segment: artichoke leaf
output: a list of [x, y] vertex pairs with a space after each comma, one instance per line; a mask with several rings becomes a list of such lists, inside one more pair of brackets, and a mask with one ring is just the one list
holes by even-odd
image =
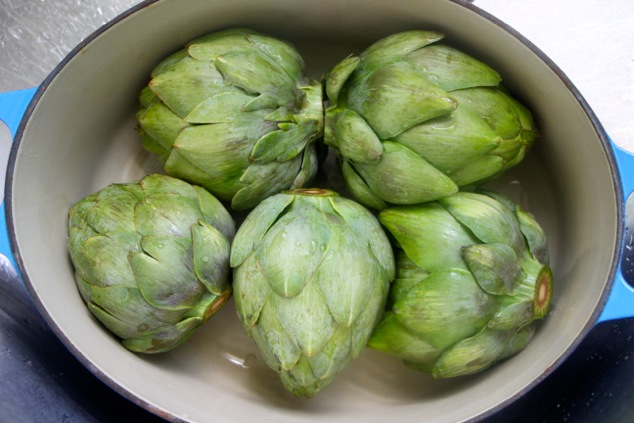
[[[138, 201], [137, 196], [132, 193], [122, 190], [117, 190], [119, 195], [106, 195], [99, 197], [97, 201], [87, 210], [85, 215], [86, 223], [97, 233], [123, 233], [135, 230], [133, 207]], [[111, 189], [103, 188], [109, 191]]]
[[352, 333], [350, 354], [353, 359], [358, 358], [365, 348], [374, 328], [378, 325], [384, 312], [391, 283], [382, 277], [376, 277], [369, 289], [367, 306], [363, 307], [354, 324]]
[[[173, 149], [166, 161], [164, 167], [166, 174], [167, 174], [192, 183], [196, 182], [209, 191], [213, 191], [216, 196], [222, 200], [229, 201], [234, 190], [242, 188], [245, 185], [239, 182], [239, 176], [230, 174], [226, 175], [228, 179], [224, 181], [216, 179], [222, 177], [214, 173], [211, 178], [209, 172], [205, 170], [207, 163], [199, 159], [201, 158], [196, 159], [195, 155], [185, 151], [182, 152], [177, 149]], [[200, 161], [202, 163], [194, 163]]]
[[[235, 120], [236, 116], [240, 114], [247, 103], [253, 100], [253, 96], [240, 91], [232, 91], [228, 89], [208, 98], [199, 104], [185, 117], [184, 121], [188, 123], [204, 124], [224, 122], [231, 122]], [[172, 139], [177, 138], [172, 133]]]
[[229, 29], [215, 32], [201, 36], [189, 42], [184, 51], [190, 56], [198, 60], [209, 62], [222, 55], [235, 51], [254, 50], [256, 47], [250, 42], [248, 37], [256, 32], [247, 28], [231, 28]]
[[[311, 207], [304, 207], [291, 214], [286, 214], [280, 217], [278, 221], [270, 227], [260, 242], [255, 254], [260, 268], [265, 275], [275, 293], [283, 298], [290, 298], [298, 295], [311, 280], [313, 276], [327, 255], [327, 248], [332, 236], [326, 216], [321, 212]], [[275, 254], [269, 253], [275, 250]]]
[[506, 344], [511, 338], [515, 331], [496, 331], [485, 328], [474, 336], [464, 339], [445, 351], [436, 362], [432, 371], [432, 375], [436, 378], [446, 378], [477, 373], [491, 366], [504, 353]]
[[432, 81], [448, 92], [461, 89], [485, 86], [498, 86], [501, 81], [499, 73], [480, 61], [454, 48], [440, 44], [436, 44], [419, 49], [407, 55], [406, 60], [414, 65]]
[[511, 297], [506, 301], [504, 301], [500, 310], [487, 324], [487, 328], [494, 330], [509, 330], [519, 328], [535, 319], [534, 313], [533, 302], [532, 300], [519, 300]]
[[419, 335], [427, 342], [437, 348], [444, 349], [465, 338], [475, 335], [494, 315], [497, 310], [497, 300], [481, 290], [472, 275], [467, 270], [457, 269], [445, 269], [431, 273], [425, 280], [412, 289], [394, 304], [393, 310], [399, 322], [409, 330]]
[[317, 122], [310, 120], [304, 120], [299, 124], [285, 123], [279, 124], [280, 129], [268, 133], [258, 140], [253, 149], [249, 157], [250, 161], [264, 163], [274, 161], [283, 162], [291, 159], [295, 157], [304, 150], [306, 146], [313, 138], [317, 128]]
[[252, 328], [258, 324], [261, 311], [268, 300], [269, 294], [271, 290], [269, 283], [259, 267], [254, 255], [250, 255], [243, 263], [243, 264], [234, 270], [234, 281], [240, 281], [233, 283], [233, 296], [240, 320], [246, 333], [250, 332]]
[[154, 103], [160, 103], [160, 100], [157, 100], [157, 96], [154, 93], [149, 86], [145, 86], [140, 92], [138, 97], [140, 106], [141, 106], [141, 110], [149, 106]]
[[228, 239], [217, 229], [203, 220], [199, 220], [198, 223], [191, 226], [194, 269], [199, 281], [203, 283], [207, 289], [215, 295], [219, 295], [227, 289], [229, 277], [229, 261], [230, 245]]
[[387, 204], [382, 199], [375, 195], [365, 182], [348, 162], [344, 160], [342, 163], [342, 174], [347, 188], [358, 202], [366, 206], [377, 210], [381, 210], [387, 207]]
[[[311, 357], [320, 351], [324, 347], [335, 332], [337, 324], [329, 312], [327, 307], [322, 298], [322, 294], [315, 283], [307, 283], [299, 293], [291, 297], [280, 295], [269, 295], [270, 306], [275, 310], [281, 324], [294, 343], [307, 357]], [[271, 282], [270, 275], [267, 279]]]
[[506, 344], [504, 352], [500, 355], [498, 359], [501, 360], [516, 354], [527, 346], [533, 338], [536, 331], [536, 325], [532, 324], [528, 324], [520, 327]]
[[229, 123], [218, 123], [211, 125], [199, 125], [190, 127], [183, 130], [174, 142], [174, 147], [166, 163], [165, 168], [166, 173], [181, 178], [201, 181], [199, 184], [215, 194], [223, 200], [229, 200], [234, 191], [244, 186], [239, 180], [242, 175], [253, 145], [252, 143], [239, 128]]
[[466, 108], [459, 108], [448, 114], [419, 124], [404, 132], [392, 139], [415, 152], [441, 171], [448, 174], [489, 153], [500, 145], [500, 138], [481, 118]]
[[[74, 278], [79, 292], [81, 297], [85, 303], [89, 303], [91, 300], [91, 291], [93, 287], [88, 281], [86, 277], [82, 273], [84, 272], [75, 271]], [[75, 264], [75, 261], [73, 257], [73, 266], [77, 266], [81, 264]]]
[[492, 198], [481, 194], [465, 192], [438, 200], [455, 218], [467, 227], [484, 243], [502, 243], [507, 244], [514, 250], [519, 258], [525, 249], [525, 241], [520, 230], [518, 221], [514, 213], [505, 206]]
[[396, 265], [396, 276], [397, 280], [402, 279], [411, 279], [422, 280], [429, 275], [429, 271], [427, 271], [418, 266], [399, 246], [395, 251]]
[[486, 180], [493, 178], [503, 170], [505, 165], [503, 158], [496, 155], [485, 155], [469, 162], [462, 167], [448, 173], [451, 178], [458, 186], [463, 187], [473, 184], [478, 184], [482, 183]]
[[[373, 298], [382, 298], [381, 293], [377, 294], [368, 288], [368, 284], [373, 286], [383, 280], [384, 271], [372, 259], [368, 254], [368, 247], [344, 224], [330, 219], [330, 236], [327, 244], [328, 248], [323, 254], [323, 261], [316, 270], [312, 278], [318, 286], [331, 314], [338, 324], [349, 327], [357, 320], [363, 308], [370, 307], [373, 302]], [[340, 252], [336, 255], [332, 252]]]
[[460, 223], [438, 203], [428, 203], [414, 206], [391, 207], [380, 212], [379, 217], [380, 221], [396, 239], [409, 258], [421, 268], [428, 272], [432, 272], [446, 268], [467, 268], [460, 251], [463, 247], [476, 244], [477, 240], [469, 232], [464, 230]]
[[240, 266], [253, 251], [260, 242], [269, 229], [283, 212], [293, 202], [294, 196], [285, 194], [272, 196], [262, 201], [261, 206], [252, 210], [242, 224], [232, 243], [230, 257], [230, 265], [234, 268]]
[[546, 234], [545, 233], [532, 214], [524, 211], [517, 207], [515, 212], [519, 220], [520, 228], [528, 244], [531, 253], [540, 263], [549, 264], [549, 257]]
[[287, 372], [282, 372], [280, 375], [282, 383], [287, 390], [297, 396], [300, 396], [306, 398], [311, 398], [313, 397], [332, 381], [332, 378], [320, 379], [315, 376], [312, 371], [308, 357], [301, 356], [297, 364]]
[[444, 34], [433, 31], [414, 30], [401, 32], [383, 38], [377, 41], [367, 48], [361, 55], [361, 62], [363, 69], [371, 69], [401, 60], [411, 53], [444, 38]]
[[115, 286], [103, 287], [93, 286], [90, 295], [91, 300], [88, 304], [91, 311], [109, 330], [122, 339], [139, 337], [148, 332], [169, 324], [180, 319], [184, 312], [180, 310], [169, 311], [159, 310], [147, 303], [139, 290], [135, 287]]
[[196, 60], [192, 58], [187, 57], [172, 66], [168, 70], [155, 76], [149, 83], [151, 89], [174, 113], [183, 118], [189, 114], [201, 103], [224, 89], [221, 74], [206, 62]]
[[520, 133], [522, 128], [515, 104], [513, 99], [499, 88], [481, 87], [452, 91], [451, 94], [458, 102], [462, 106], [467, 107], [482, 117], [501, 138], [510, 139], [517, 137]]
[[252, 328], [249, 333], [253, 338], [256, 343], [268, 366], [277, 371], [287, 371], [296, 365], [302, 355], [301, 349], [296, 344], [284, 327], [274, 307], [267, 301], [263, 307], [257, 325]]
[[142, 144], [143, 148], [156, 156], [157, 160], [161, 166], [164, 166], [170, 151], [162, 147], [158, 142], [139, 127], [135, 128], [140, 139]]
[[247, 93], [265, 95], [270, 98], [269, 107], [273, 105], [282, 106], [295, 103], [296, 93], [293, 88], [294, 82], [286, 72], [259, 50], [235, 50], [217, 57], [214, 62], [216, 68], [220, 71], [227, 82], [244, 89]]
[[368, 347], [385, 353], [399, 357], [407, 361], [426, 363], [433, 363], [439, 356], [442, 351], [427, 342], [421, 337], [414, 334], [407, 330], [399, 321], [393, 312], [389, 311], [384, 314], [384, 317], [374, 330], [368, 342]]
[[306, 146], [306, 147], [303, 153], [302, 162], [300, 169], [290, 187], [291, 190], [307, 186], [314, 178], [318, 172], [319, 160], [314, 144]]
[[[176, 65], [182, 60], [189, 57], [187, 50], [180, 50], [170, 55], [158, 63], [152, 70], [150, 75], [152, 79], [153, 78], [159, 75], [173, 70]], [[148, 96], [144, 98], [149, 98]]]
[[199, 206], [205, 221], [210, 224], [226, 237], [230, 241], [232, 241], [236, 230], [235, 223], [231, 215], [219, 200], [202, 187], [196, 186], [194, 184], [193, 188], [196, 192]]
[[457, 105], [456, 101], [443, 90], [428, 80], [410, 64], [403, 62], [398, 62], [378, 69], [356, 83], [350, 90], [348, 97], [348, 103], [349, 107], [363, 117], [373, 129], [380, 139], [389, 139], [420, 123], [449, 113], [455, 109]]
[[[370, 249], [383, 270], [385, 278], [390, 281], [394, 279], [395, 273], [394, 256], [392, 248], [377, 218], [373, 215], [368, 213], [366, 209], [357, 203], [349, 201], [340, 197], [334, 196], [329, 198], [330, 203], [335, 211], [343, 218], [348, 226], [365, 247]], [[384, 242], [377, 242], [378, 238], [386, 241]]]
[[291, 185], [300, 171], [303, 159], [300, 154], [292, 159], [284, 162], [254, 163], [249, 166], [241, 178], [240, 181], [246, 185], [237, 192], [231, 201], [231, 207], [235, 210], [243, 210], [254, 207], [259, 204], [261, 198], [266, 198], [280, 192]]
[[283, 69], [290, 78], [294, 80], [298, 80], [302, 78], [304, 67], [304, 61], [295, 48], [287, 42], [259, 34], [247, 34], [247, 40], [253, 45], [263, 52], [276, 63], [279, 67]]
[[140, 251], [140, 237], [134, 233], [126, 232], [128, 233], [113, 234], [109, 236], [101, 235], [93, 236], [85, 240], [82, 251], [79, 255], [83, 263], [80, 267], [79, 273], [83, 275], [86, 271], [90, 273], [84, 276], [90, 280], [92, 285], [97, 286], [109, 286], [118, 285], [128, 287], [132, 287], [136, 286], [133, 276], [129, 271], [129, 267], [127, 255], [129, 251]]
[[87, 215], [97, 202], [98, 197], [98, 193], [94, 193], [87, 196], [70, 207], [69, 212], [69, 216], [68, 227], [70, 231], [74, 231], [79, 234], [85, 233], [88, 236], [98, 233], [90, 227], [87, 221]]
[[[134, 210], [134, 220], [137, 232], [143, 236], [150, 235], [175, 236], [189, 236], [191, 222], [203, 218], [202, 214], [197, 201], [187, 197], [170, 194], [159, 194], [146, 197], [145, 201], [138, 202]], [[178, 213], [172, 212], [176, 209]]]
[[346, 365], [354, 357], [350, 357], [350, 352], [352, 348], [351, 341], [351, 335], [352, 329], [344, 326], [338, 326], [326, 344], [308, 359], [313, 374], [317, 379], [326, 380], [332, 380], [342, 367]]
[[146, 236], [141, 241], [142, 252], [129, 253], [129, 261], [140, 291], [148, 303], [160, 309], [175, 310], [189, 309], [196, 306], [205, 289], [196, 276], [191, 263], [192, 254], [192, 242], [188, 239], [183, 237], [163, 236]]
[[157, 174], [150, 174], [139, 181], [139, 186], [142, 188], [145, 198], [150, 197], [154, 197], [159, 198], [172, 195], [175, 196], [181, 196], [193, 200], [197, 200], [197, 194], [194, 188], [189, 184], [177, 178], [167, 178], [163, 175]]
[[353, 162], [362, 163], [370, 163], [379, 161], [383, 150], [381, 142], [372, 128], [367, 123], [364, 119], [351, 109], [346, 109], [339, 113], [334, 129], [334, 138], [332, 141], [342, 155]]
[[[373, 164], [355, 163], [355, 169], [371, 190], [387, 202], [395, 204], [416, 204], [434, 200], [457, 192], [459, 187], [447, 176], [406, 147], [392, 141], [383, 141], [384, 152], [379, 162]], [[427, 181], [423, 185], [421, 181]]]
[[199, 317], [192, 317], [181, 321], [173, 325], [167, 325], [147, 333], [141, 336], [122, 340], [122, 344], [128, 349], [135, 352], [152, 353], [159, 353], [171, 350], [185, 342], [191, 335], [191, 334], [203, 324], [203, 320]]
[[327, 75], [325, 89], [328, 98], [332, 104], [337, 104], [341, 90], [348, 79], [357, 68], [360, 62], [360, 58], [355, 56], [350, 56], [337, 64]]
[[506, 244], [502, 243], [493, 243], [474, 245], [463, 249], [463, 256], [470, 270], [474, 275], [480, 286], [483, 290], [493, 295], [510, 295], [521, 280], [524, 272], [521, 267], [519, 259], [512, 248]]
[[163, 149], [169, 152], [175, 139], [182, 130], [190, 125], [161, 102], [155, 102], [142, 109], [140, 109], [136, 116], [138, 122], [143, 131]]

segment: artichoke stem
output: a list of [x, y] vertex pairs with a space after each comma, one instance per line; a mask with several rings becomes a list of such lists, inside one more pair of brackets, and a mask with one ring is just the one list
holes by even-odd
[[331, 190], [320, 188], [298, 188], [291, 190], [285, 191], [285, 193], [299, 195], [326, 197], [337, 196], [337, 194]]
[[552, 276], [552, 271], [548, 266], [544, 266], [538, 276], [536, 281], [534, 303], [534, 310], [535, 318], [544, 318], [548, 312], [552, 298], [553, 285]]
[[514, 295], [533, 299], [534, 309], [534, 318], [539, 319], [544, 318], [549, 310], [552, 297], [553, 285], [553, 280], [552, 272], [549, 266], [543, 264], [531, 257], [526, 257], [522, 262], [522, 267], [527, 275], [521, 283], [514, 291]]
[[208, 320], [212, 316], [228, 301], [232, 294], [232, 290], [228, 289], [221, 293], [218, 297], [205, 312], [204, 317], [204, 321]]

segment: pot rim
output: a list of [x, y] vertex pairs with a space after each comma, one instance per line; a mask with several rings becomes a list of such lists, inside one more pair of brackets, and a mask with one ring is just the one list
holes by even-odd
[[[164, 419], [179, 423], [188, 423], [127, 390], [117, 381], [107, 375], [92, 363], [91, 359], [80, 352], [55, 322], [38, 296], [23, 263], [16, 236], [13, 207], [13, 185], [16, 162], [24, 132], [32, 114], [50, 84], [72, 59], [88, 46], [98, 37], [126, 19], [162, 0], [144, 0], [123, 12], [88, 35], [67, 54], [43, 81], [38, 87], [29, 104], [17, 129], [9, 157], [5, 186], [5, 212], [10, 245], [23, 282], [36, 307], [53, 332], [80, 363], [101, 381], [118, 393], [135, 404]], [[508, 396], [505, 400], [469, 420], [473, 422], [485, 419], [505, 408], [534, 388], [564, 362], [579, 345], [596, 324], [607, 301], [611, 290], [615, 282], [623, 247], [625, 220], [624, 201], [621, 179], [611, 141], [598, 118], [583, 96], [560, 68], [534, 44], [516, 30], [498, 18], [471, 3], [472, 0], [444, 0], [463, 7], [476, 14], [498, 27], [525, 46], [545, 64], [558, 78], [579, 104], [592, 125], [593, 129], [600, 141], [610, 168], [617, 209], [617, 227], [616, 242], [613, 248], [613, 258], [607, 278], [608, 282], [602, 293], [597, 306], [570, 346], [559, 355], [555, 362], [516, 394]]]

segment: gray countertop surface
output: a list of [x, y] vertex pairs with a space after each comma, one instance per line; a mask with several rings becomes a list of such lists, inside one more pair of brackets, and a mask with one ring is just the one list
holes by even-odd
[[[476, 0], [472, 3], [505, 22], [533, 43], [560, 67], [584, 97], [616, 144], [634, 153], [634, 0]], [[140, 409], [108, 389], [82, 367], [58, 341], [39, 317], [15, 274], [0, 265], [0, 422], [107, 422], [125, 419], [147, 422], [159, 419]], [[634, 349], [634, 318], [623, 321], [599, 325], [579, 351], [541, 387], [498, 416], [491, 418], [492, 422], [634, 421], [634, 412], [628, 411], [634, 399], [634, 361], [629, 358]], [[74, 47], [99, 27], [139, 2], [131, 0], [0, 0], [0, 93], [37, 86]]]

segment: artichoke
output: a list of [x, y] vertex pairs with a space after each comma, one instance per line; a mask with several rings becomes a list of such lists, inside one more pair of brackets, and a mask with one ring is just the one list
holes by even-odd
[[137, 129], [145, 149], [155, 154], [167, 174], [203, 187], [237, 211], [251, 208], [267, 197], [290, 188], [302, 187], [315, 177], [318, 164], [315, 141], [323, 135], [322, 85], [303, 74], [303, 60], [295, 49], [285, 42], [245, 29], [231, 29], [207, 35], [192, 41], [183, 49], [166, 58], [153, 69], [150, 82], [139, 94], [141, 106], [137, 114]]
[[545, 317], [549, 309], [552, 293], [552, 273], [548, 265], [549, 260], [545, 234], [532, 215], [523, 211], [506, 197], [490, 192], [459, 193], [434, 202], [411, 206], [394, 206], [380, 212], [379, 220], [393, 236], [398, 248], [396, 254], [396, 279], [392, 286], [385, 314], [368, 343], [369, 347], [401, 358], [413, 368], [428, 372], [438, 379], [476, 373], [522, 350], [531, 340], [535, 332], [537, 321]]
[[375, 216], [362, 206], [327, 189], [299, 189], [278, 194], [264, 201], [251, 212], [238, 230], [232, 246], [231, 261], [235, 304], [244, 330], [253, 338], [269, 367], [278, 372], [285, 388], [297, 396], [311, 398], [332, 381], [337, 373], [362, 352], [373, 329], [382, 315], [390, 284], [394, 277], [394, 258], [390, 242]]
[[205, 190], [174, 178], [159, 174], [147, 176], [137, 182], [111, 185], [81, 200], [70, 208], [68, 248], [74, 268], [77, 287], [90, 312], [121, 340], [123, 345], [131, 351], [146, 353], [157, 353], [170, 350], [181, 344], [199, 327], [226, 303], [231, 294], [228, 278], [230, 270], [229, 265], [230, 242], [235, 232], [234, 222], [222, 203]]
[[487, 65], [449, 46], [438, 42], [445, 36], [441, 33], [428, 31], [409, 31], [392, 35], [378, 41], [359, 55], [346, 58], [330, 71], [326, 79], [326, 92], [329, 104], [326, 110], [324, 142], [338, 152], [345, 182], [352, 195], [364, 205], [380, 210], [391, 204], [417, 204], [438, 199], [456, 192], [462, 187], [473, 187], [495, 178], [521, 161], [538, 135], [530, 111], [511, 96], [500, 84], [501, 76]]

